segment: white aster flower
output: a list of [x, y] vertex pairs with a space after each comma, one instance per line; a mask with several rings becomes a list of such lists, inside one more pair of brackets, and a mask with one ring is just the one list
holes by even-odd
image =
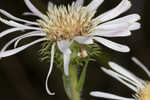
[[[116, 43], [115, 43], [104, 38], [102, 37], [122, 37], [129, 36], [131, 35], [131, 31], [136, 30], [140, 28], [140, 24], [136, 21], [140, 20], [140, 16], [137, 14], [131, 14], [124, 17], [113, 20], [112, 20], [128, 10], [131, 6], [131, 4], [129, 0], [122, 0], [121, 3], [114, 8], [105, 13], [102, 14], [94, 18], [94, 16], [98, 7], [103, 3], [103, 0], [92, 0], [92, 1], [89, 5], [85, 6], [83, 6], [83, 4], [84, 0], [78, 0], [74, 3], [71, 5], [66, 6], [62, 5], [58, 6], [58, 7], [50, 2], [48, 4], [48, 9], [45, 14], [39, 11], [30, 1], [31, 0], [24, 0], [27, 6], [31, 12], [27, 12], [23, 14], [26, 15], [30, 15], [37, 16], [38, 20], [34, 22], [18, 18], [5, 11], [1, 9], [0, 8], [0, 13], [4, 15], [10, 19], [11, 20], [7, 20], [0, 17], [0, 21], [3, 23], [8, 25], [12, 27], [12, 28], [6, 30], [0, 33], [0, 37], [10, 34], [17, 31], [21, 31], [28, 30], [29, 32], [15, 38], [10, 41], [4, 46], [0, 52], [0, 58], [7, 57], [15, 54], [31, 46], [40, 42], [46, 41], [50, 41], [53, 43], [51, 48], [51, 52], [50, 67], [46, 80], [46, 88], [49, 94], [53, 95], [55, 93], [51, 93], [48, 89], [47, 82], [52, 70], [55, 50], [56, 44], [61, 52], [62, 52], [64, 61], [64, 71], [66, 76], [68, 76], [68, 66], [69, 66], [71, 50], [69, 48], [74, 41], [79, 42], [77, 43], [86, 45], [90, 44], [94, 44], [94, 40], [114, 50], [121, 52], [128, 52], [130, 47]], [[19, 47], [17, 46], [19, 42], [23, 39], [27, 38], [30, 37], [42, 37], [28, 44]], [[8, 50], [7, 50], [9, 46], [14, 43], [14, 49]]]
[[[90, 95], [97, 97], [106, 98], [106, 99], [121, 100], [150, 100], [150, 81], [146, 81], [136, 76], [132, 73], [126, 69], [125, 69], [121, 66], [113, 62], [109, 62], [109, 64], [112, 69], [112, 70], [110, 69], [102, 68], [103, 71], [112, 77], [116, 79], [120, 82], [122, 83], [135, 92], [135, 94], [131, 96], [133, 96], [133, 98], [128, 98], [119, 96], [109, 93], [104, 92], [96, 91], [91, 92]], [[149, 77], [150, 79], [150, 72], [137, 58], [133, 57], [132, 56], [132, 60], [138, 65], [139, 65], [140, 69], [141, 67]]]

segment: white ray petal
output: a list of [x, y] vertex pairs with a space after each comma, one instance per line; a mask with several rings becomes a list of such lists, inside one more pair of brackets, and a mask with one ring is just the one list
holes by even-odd
[[114, 8], [99, 16], [96, 18], [98, 19], [102, 22], [104, 22], [112, 19], [119, 16], [121, 14], [128, 10], [131, 6], [131, 2], [128, 0], [122, 0], [120, 4]]
[[94, 42], [92, 38], [90, 37], [77, 36], [73, 39], [76, 41], [81, 44], [93, 44]]
[[46, 34], [40, 33], [34, 33], [32, 34], [26, 34], [23, 36], [17, 39], [14, 45], [14, 48], [16, 48], [21, 40], [28, 37], [32, 37], [35, 36], [33, 37], [37, 36], [40, 37], [38, 36], [42, 37], [47, 35]]
[[1, 52], [3, 52], [14, 42], [19, 39], [29, 35], [33, 35], [37, 33], [38, 34], [41, 32], [39, 31], [32, 31], [34, 32], [30, 32], [23, 35], [17, 37], [11, 40], [7, 43], [6, 43], [2, 49], [1, 48]]
[[45, 84], [47, 93], [50, 95], [55, 95], [55, 93], [53, 93], [49, 90], [48, 85], [48, 80], [51, 74], [53, 67], [54, 58], [55, 46], [55, 42], [52, 46], [51, 51], [51, 56], [50, 67], [47, 75]]
[[84, 2], [84, 0], [76, 0], [75, 5], [75, 7], [79, 6], [83, 6]]
[[12, 15], [6, 11], [1, 9], [0, 8], [0, 13], [6, 16], [11, 19], [14, 19], [12, 20], [23, 22], [34, 25], [39, 25], [39, 23], [35, 22], [28, 21], [20, 18], [18, 18]]
[[65, 53], [63, 53], [64, 66], [64, 72], [67, 77], [69, 74], [69, 69], [70, 57], [71, 52], [70, 49], [67, 49]]
[[112, 49], [113, 50], [121, 52], [129, 52], [130, 50], [128, 46], [123, 45], [110, 41], [100, 37], [93, 37], [93, 39], [94, 39], [98, 42], [106, 46], [107, 47]]
[[[139, 88], [143, 88], [143, 86], [140, 82], [140, 84], [136, 82], [125, 76], [118, 73], [114, 71], [112, 72], [118, 77], [124, 80], [129, 83], [130, 83]], [[104, 68], [100, 68], [104, 71], [108, 70], [109, 69]]]
[[119, 96], [112, 94], [98, 91], [92, 91], [90, 94], [91, 96], [103, 98], [109, 99], [120, 100], [136, 100], [132, 98], [127, 98]]
[[0, 52], [0, 58], [7, 57], [18, 53], [31, 46], [37, 43], [47, 40], [46, 38], [43, 38], [36, 40], [28, 44], [14, 49], [5, 51], [4, 52]]
[[98, 7], [105, 1], [103, 0], [92, 0], [90, 4], [87, 6], [89, 9], [89, 11], [90, 13], [98, 9]]
[[26, 5], [29, 9], [31, 11], [36, 15], [40, 17], [43, 15], [31, 2], [30, 0], [24, 0], [24, 1]]
[[130, 24], [134, 23], [139, 20], [141, 19], [140, 15], [136, 14], [131, 14], [120, 18], [118, 18], [114, 20], [106, 22], [105, 24], [111, 24], [124, 23], [125, 22]]
[[120, 82], [125, 85], [131, 89], [135, 92], [137, 93], [138, 92], [138, 88], [124, 80], [117, 75], [116, 72], [112, 71], [113, 70], [108, 70], [104, 68], [101, 68], [105, 73], [116, 79]]
[[12, 28], [10, 29], [4, 30], [4, 31], [0, 33], [0, 38], [4, 36], [9, 34], [10, 33], [15, 32], [21, 30], [21, 31], [25, 29], [23, 28]]
[[150, 72], [146, 66], [140, 61], [135, 57], [133, 57], [131, 58], [134, 63], [135, 63], [146, 72], [146, 73], [150, 78]]
[[119, 65], [113, 62], [109, 62], [110, 67], [117, 72], [122, 75], [123, 75], [131, 80], [132, 80], [138, 84], [139, 84], [139, 86], [143, 87], [143, 86], [138, 77], [137, 77], [129, 71], [126, 69], [125, 69]]
[[38, 30], [42, 30], [40, 28], [31, 26], [27, 26], [13, 21], [11, 20], [9, 21], [4, 19], [0, 17], [0, 21], [5, 24], [13, 27], [23, 28], [27, 29]]
[[104, 30], [119, 30], [117, 29], [121, 30], [126, 29], [130, 26], [129, 25], [127, 22], [117, 23], [107, 24], [107, 22], [99, 25], [95, 28], [93, 29]]
[[67, 52], [67, 51], [73, 42], [73, 40], [71, 41], [67, 40], [63, 40], [58, 42], [57, 43], [58, 47], [61, 52], [63, 53]]
[[140, 29], [141, 28], [141, 24], [137, 22], [133, 23], [131, 26], [130, 24], [129, 30], [133, 31], [136, 30]]
[[109, 37], [126, 37], [131, 35], [131, 32], [128, 30], [113, 30], [109, 31], [111, 30], [105, 31], [97, 30], [89, 34], [89, 36], [96, 36]]

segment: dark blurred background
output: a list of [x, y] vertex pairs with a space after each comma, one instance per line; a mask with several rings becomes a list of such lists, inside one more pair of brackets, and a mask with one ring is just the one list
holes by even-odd
[[[9, 57], [0, 60], [0, 99], [3, 100], [60, 100], [68, 100], [68, 99], [64, 92], [62, 80], [60, 71], [55, 67], [49, 80], [49, 87], [51, 90], [56, 92], [56, 96], [50, 96], [46, 93], [45, 86], [45, 81], [47, 73], [49, 68], [49, 64], [45, 62], [40, 62], [40, 58], [39, 54], [40, 44], [31, 47], [16, 55]], [[107, 48], [104, 48], [105, 52], [109, 53], [117, 62], [132, 71], [137, 75], [147, 80], [148, 80], [147, 76], [145, 75], [143, 71], [134, 64], [130, 59], [131, 56], [137, 56], [150, 70], [150, 52], [149, 54], [150, 48], [150, 28], [149, 30], [150, 22], [150, 5], [149, 7], [150, 1], [148, 0], [131, 0], [133, 6], [130, 10], [122, 15], [123, 16], [132, 13], [139, 13], [143, 19], [140, 21], [143, 27], [139, 30], [133, 32], [132, 36], [124, 38], [117, 38], [112, 40], [117, 42], [129, 45], [132, 49], [130, 53], [119, 53], [111, 50]], [[98, 90], [102, 91], [109, 92], [123, 96], [130, 97], [133, 92], [120, 83], [114, 79], [105, 74], [100, 70], [101, 64], [96, 62], [90, 62], [87, 72], [87, 76], [83, 93], [83, 100], [104, 100], [102, 99], [89, 96], [89, 92], [93, 90]], [[26, 19], [33, 20], [33, 18], [27, 17], [20, 15], [24, 12], [29, 11], [25, 5], [23, 0], [1, 0], [0, 4], [0, 8], [5, 10], [9, 12], [18, 17]], [[98, 10], [98, 15], [116, 6], [121, 0], [106, 0]], [[31, 0], [42, 12], [47, 8], [47, 4], [48, 0]], [[0, 48], [9, 40], [15, 36], [15, 34], [12, 34], [0, 39]], [[58, 5], [63, 4], [67, 4], [72, 2], [72, 0], [50, 0], [54, 3]], [[8, 26], [0, 23], [0, 31], [4, 30], [8, 28]], [[85, 6], [92, 0], [85, 0]]]

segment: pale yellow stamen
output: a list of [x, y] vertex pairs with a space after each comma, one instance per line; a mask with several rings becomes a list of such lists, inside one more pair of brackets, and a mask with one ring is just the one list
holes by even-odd
[[71, 5], [66, 6], [68, 7], [61, 5], [63, 6], [56, 7], [58, 6], [55, 6], [52, 8], [48, 10], [47, 15], [48, 16], [44, 16], [42, 20], [39, 20], [41, 28], [44, 29], [44, 32], [47, 33], [48, 40], [49, 39], [53, 41], [56, 41], [69, 39], [69, 40], [76, 36], [87, 36], [90, 30], [96, 26], [97, 25], [92, 23], [96, 20], [92, 18], [95, 16], [95, 12], [91, 13], [88, 12], [88, 9], [90, 8], [78, 6], [77, 8], [73, 7], [75, 6], [74, 3]]
[[148, 83], [144, 86], [146, 87], [142, 89], [141, 88], [139, 93], [138, 96], [138, 100], [150, 100], [150, 83]]

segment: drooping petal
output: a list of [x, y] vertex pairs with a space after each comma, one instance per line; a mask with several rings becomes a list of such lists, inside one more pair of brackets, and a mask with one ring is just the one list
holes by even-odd
[[73, 39], [76, 41], [81, 44], [93, 44], [94, 42], [92, 38], [90, 37], [77, 36]]
[[89, 11], [90, 13], [98, 9], [98, 7], [102, 4], [104, 0], [92, 0], [90, 4], [87, 6], [89, 9]]
[[134, 63], [135, 63], [146, 72], [146, 73], [150, 78], [150, 72], [146, 66], [140, 61], [135, 57], [133, 57], [131, 58]]
[[33, 22], [29, 21], [19, 18], [16, 17], [7, 12], [7, 11], [0, 9], [0, 13], [8, 17], [9, 18], [14, 20], [17, 21], [23, 22], [34, 25], [40, 25], [36, 22]]
[[129, 79], [132, 80], [138, 84], [139, 84], [139, 86], [143, 87], [143, 86], [139, 80], [139, 78], [137, 77], [129, 71], [126, 69], [125, 69], [119, 65], [113, 62], [109, 62], [110, 67], [117, 72], [122, 75], [123, 75]]
[[29, 47], [37, 43], [47, 40], [46, 38], [42, 38], [37, 40], [36, 40], [28, 44], [14, 49], [5, 51], [4, 52], [0, 52], [0, 58], [7, 57], [15, 54], [20, 52]]
[[137, 93], [138, 92], [138, 88], [131, 84], [132, 83], [127, 82], [127, 80], [123, 80], [123, 79], [119, 77], [117, 73], [111, 70], [108, 70], [104, 68], [101, 68], [105, 73], [116, 79], [120, 82], [125, 85], [129, 88], [133, 90], [133, 91]]
[[30, 0], [24, 0], [24, 1], [26, 5], [29, 9], [31, 11], [36, 15], [40, 17], [43, 15], [31, 2]]
[[90, 94], [91, 96], [103, 98], [109, 99], [120, 100], [136, 100], [132, 98], [127, 98], [119, 96], [112, 94], [98, 91], [92, 91]]
[[121, 52], [129, 52], [130, 50], [128, 46], [123, 45], [110, 41], [100, 37], [93, 37], [93, 39], [94, 39], [98, 42], [106, 46], [107, 47], [112, 49], [113, 50]]
[[84, 0], [76, 0], [75, 5], [75, 7], [79, 6], [83, 6], [84, 2]]
[[69, 74], [69, 69], [70, 57], [71, 52], [70, 49], [67, 49], [65, 53], [63, 53], [64, 66], [64, 72], [67, 77]]
[[51, 74], [53, 67], [54, 58], [55, 46], [55, 42], [52, 46], [51, 51], [51, 56], [50, 67], [47, 75], [45, 84], [47, 93], [50, 95], [55, 95], [55, 93], [53, 93], [49, 90], [48, 85], [48, 80]]
[[97, 19], [98, 19], [102, 22], [104, 22], [112, 19], [119, 16], [121, 14], [127, 11], [131, 6], [131, 2], [128, 0], [122, 0], [120, 4], [111, 10], [110, 10], [107, 12], [97, 17]]

